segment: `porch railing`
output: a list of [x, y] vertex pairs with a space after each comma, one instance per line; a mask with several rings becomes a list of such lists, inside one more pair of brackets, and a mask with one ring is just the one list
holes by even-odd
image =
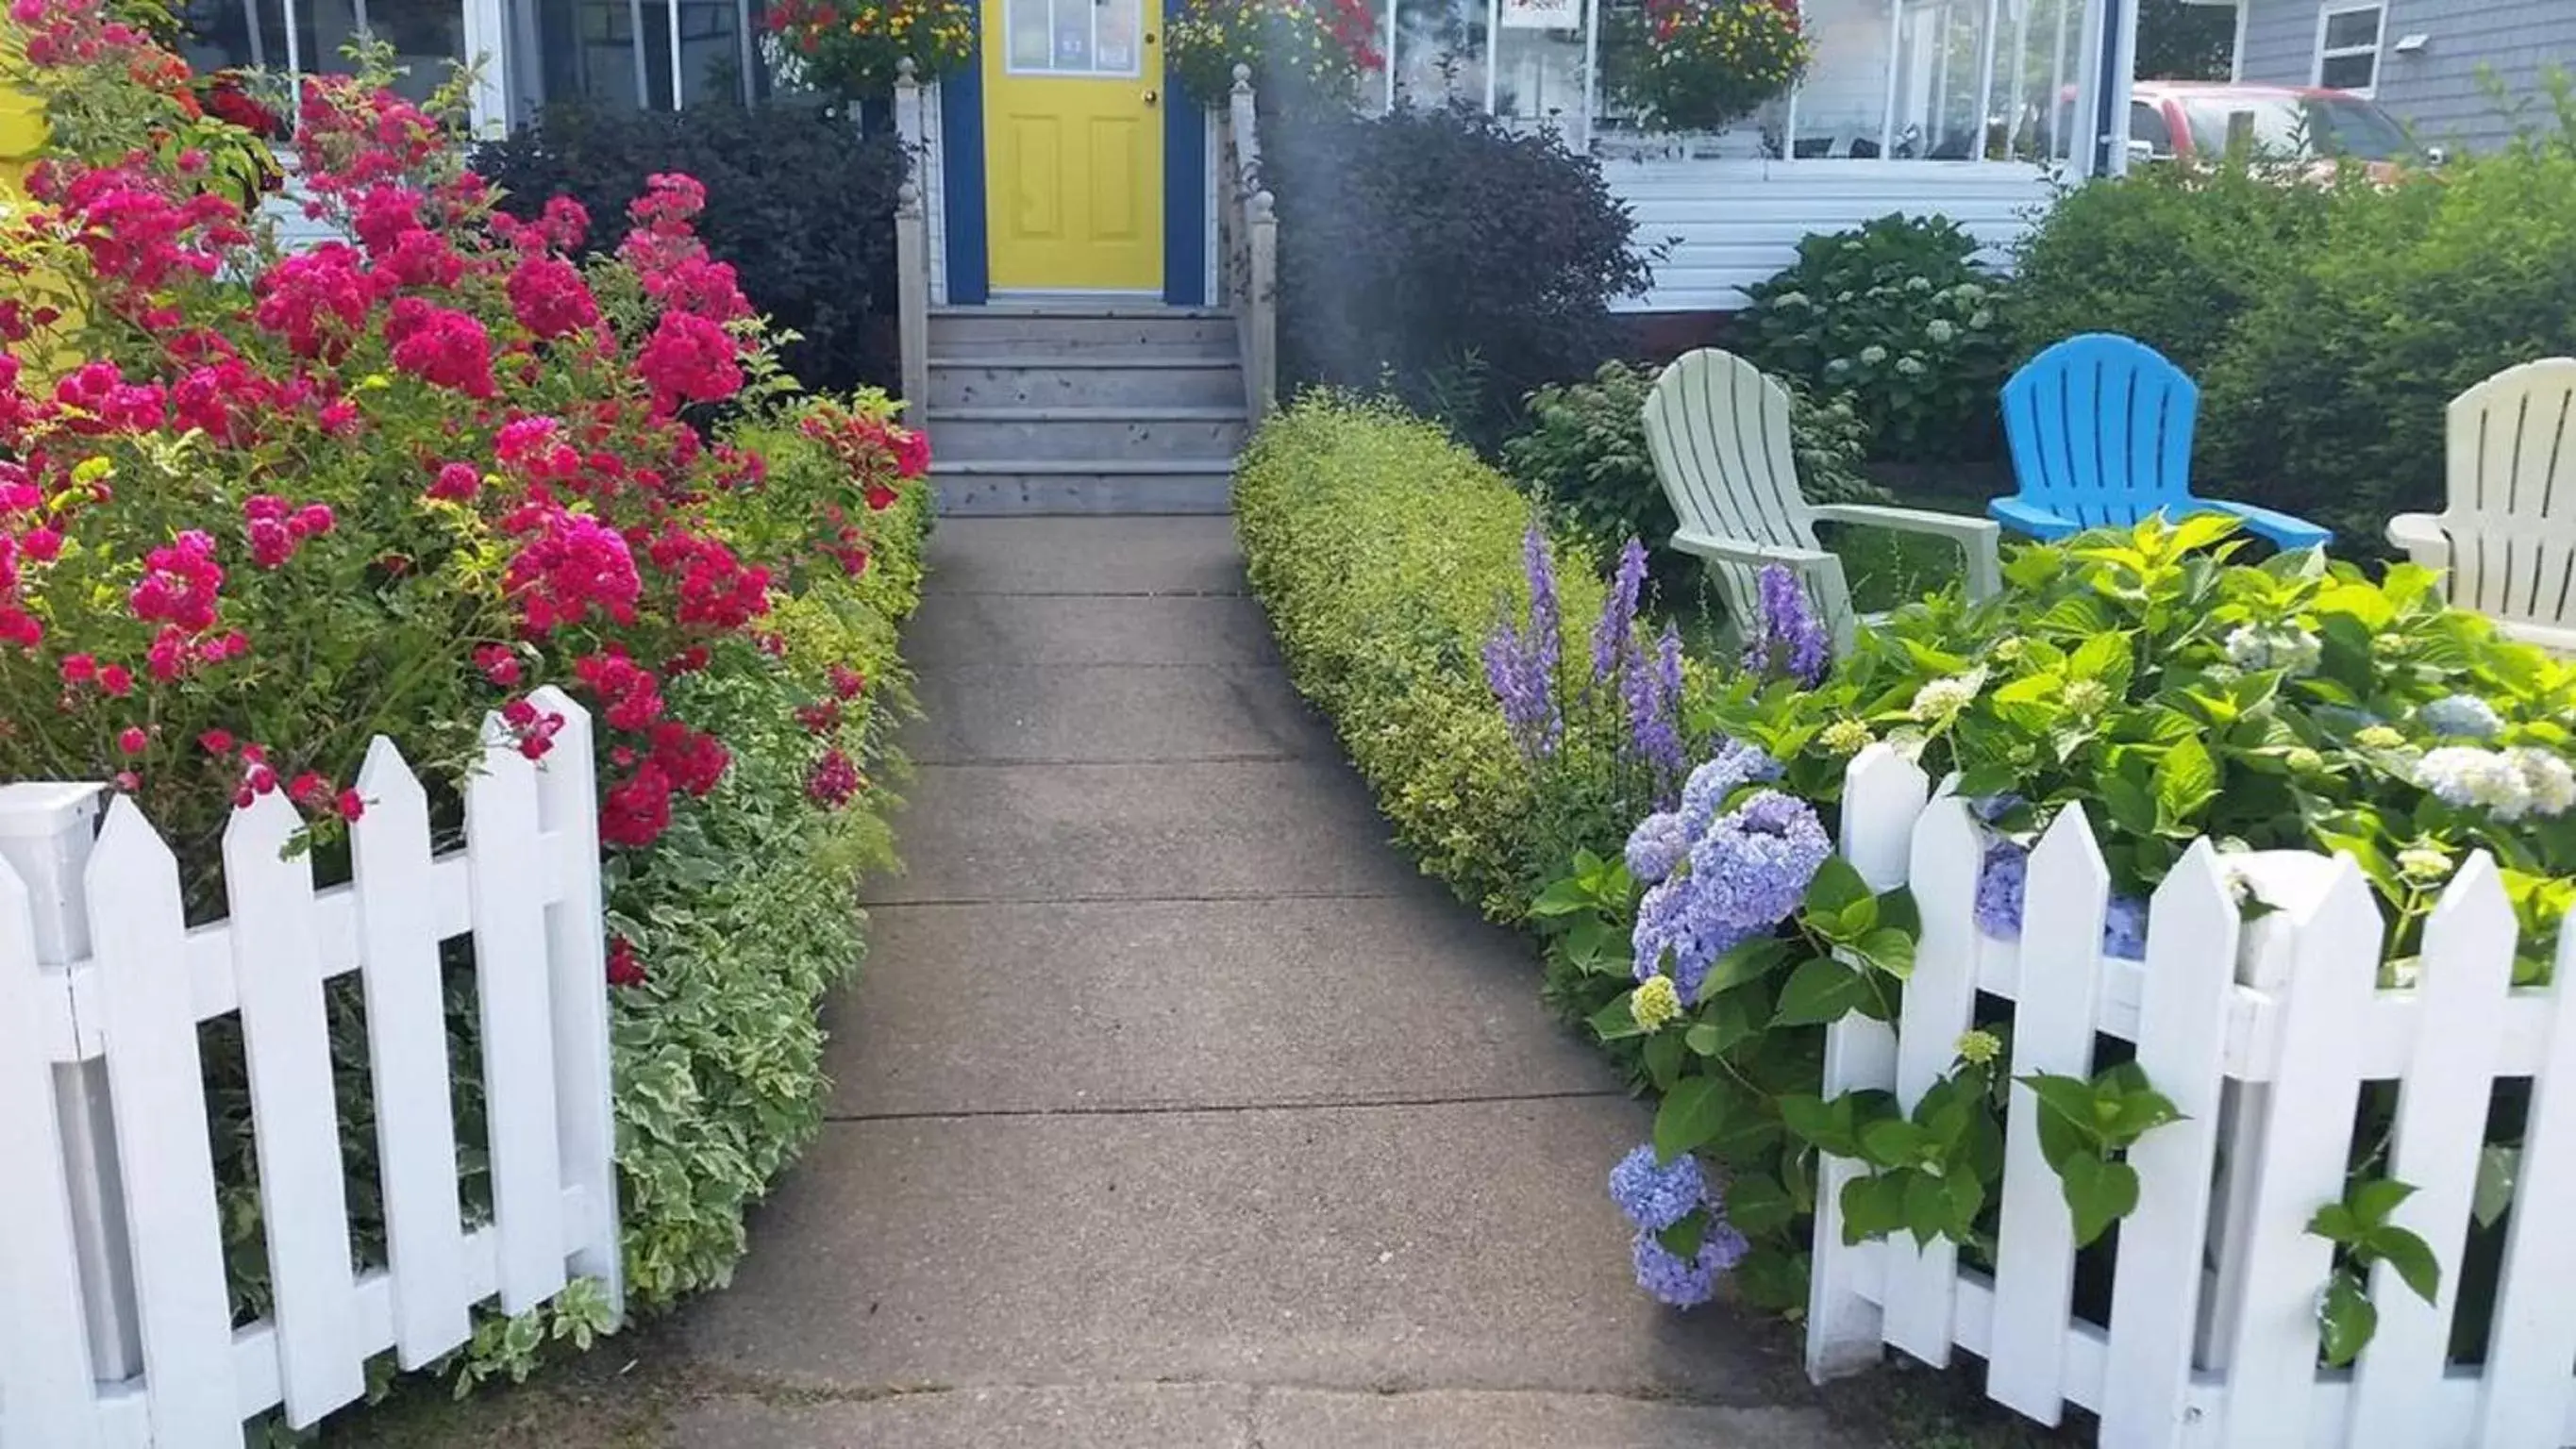
[[1261, 186], [1261, 153], [1249, 66], [1237, 65], [1227, 105], [1219, 111], [1220, 155], [1219, 220], [1224, 300], [1237, 318], [1248, 414], [1257, 425], [1276, 405], [1276, 318], [1277, 224], [1273, 194]]
[[898, 280], [897, 319], [900, 353], [901, 391], [916, 426], [927, 407], [929, 287], [927, 217], [921, 181], [909, 171], [921, 165], [926, 154], [923, 91], [915, 76], [915, 64], [909, 57], [899, 60], [894, 105], [896, 127], [909, 172], [898, 193], [895, 217]]

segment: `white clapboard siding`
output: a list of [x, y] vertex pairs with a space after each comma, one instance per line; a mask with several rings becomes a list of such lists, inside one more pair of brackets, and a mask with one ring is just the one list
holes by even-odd
[[[2099, 954], [2110, 881], [2082, 810], [2061, 810], [2030, 859], [2025, 919], [2018, 943], [1984, 937], [1972, 920], [1983, 834], [1957, 799], [1924, 800], [1919, 772], [1865, 751], [1847, 777], [1843, 833], [1853, 859], [1888, 860], [1891, 832], [1911, 834], [1906, 879], [1923, 917], [1923, 936], [1898, 1018], [1892, 1075], [1860, 1053], [1836, 1063], [1844, 1022], [1829, 1034], [1827, 1092], [1893, 1083], [1909, 1106], [1950, 1063], [1978, 990], [2011, 1002], [2012, 1071], [2088, 1075], [2099, 1033], [2135, 1043], [2138, 1065], [2183, 1115], [2129, 1149], [2140, 1201], [2111, 1239], [2110, 1327], [2074, 1317], [2072, 1234], [2058, 1182], [2037, 1151], [2034, 1096], [2014, 1085], [1992, 1278], [1961, 1268], [1946, 1242], [1919, 1252], [1908, 1236], [1845, 1247], [1832, 1208], [1820, 1200], [1809, 1321], [1809, 1370], [1819, 1378], [1868, 1366], [1882, 1343], [1937, 1364], [1958, 1348], [1986, 1358], [1988, 1395], [2034, 1419], [2056, 1423], [2069, 1403], [2097, 1413], [2099, 1442], [2120, 1447], [2302, 1446], [2306, 1449], [2535, 1449], [2576, 1444], [2576, 1258], [2563, 1218], [2576, 1193], [2576, 927], [2562, 932], [2550, 986], [2513, 988], [2516, 923], [2493, 860], [2476, 853], [2459, 868], [2427, 921], [2411, 987], [2380, 988], [2384, 919], [2366, 880], [2351, 860], [2280, 853], [2228, 856], [2196, 841], [2153, 896], [2144, 964]], [[2416, 1187], [2394, 1220], [2424, 1237], [2443, 1270], [2438, 1301], [2422, 1302], [2382, 1263], [2370, 1277], [2379, 1330], [2350, 1371], [2320, 1369], [2317, 1311], [2333, 1247], [2305, 1230], [2318, 1209], [2341, 1199], [2363, 1082], [2398, 1084], [2386, 1174]], [[2500, 1080], [2533, 1083], [2490, 1345], [2484, 1363], [2449, 1363], [2449, 1343], [2490, 1101]], [[2249, 924], [2237, 901], [2241, 879], [2272, 909]], [[1828, 1159], [1819, 1178], [1838, 1192], [1853, 1166]]]
[[1612, 193], [1635, 217], [1635, 244], [1652, 257], [1653, 281], [1647, 294], [1619, 305], [1641, 312], [1735, 310], [1747, 304], [1744, 289], [1792, 265], [1803, 236], [1845, 230], [1889, 213], [1947, 216], [1986, 244], [1980, 260], [2001, 267], [2010, 246], [2031, 228], [2053, 197], [2048, 171], [2026, 163], [1800, 159], [1605, 159], [1602, 170]]
[[[0, 1160], [8, 1161], [12, 1190], [0, 1199], [0, 1445], [239, 1446], [242, 1420], [277, 1407], [299, 1428], [363, 1395], [367, 1359], [389, 1349], [415, 1367], [466, 1340], [473, 1307], [498, 1295], [513, 1312], [540, 1304], [578, 1272], [620, 1292], [603, 930], [588, 717], [551, 689], [536, 698], [567, 721], [541, 766], [495, 730], [466, 793], [466, 847], [434, 859], [426, 793], [389, 741], [375, 741], [356, 787], [369, 808], [352, 829], [353, 882], [316, 893], [308, 855], [288, 852], [301, 821], [275, 793], [235, 813], [223, 838], [227, 915], [187, 927], [175, 857], [128, 799], [115, 798], [91, 840], [95, 787], [0, 787]], [[239, 1013], [274, 1305], [270, 1318], [233, 1327], [197, 1034], [207, 1019]], [[324, 983], [360, 973], [387, 1265], [356, 1272]], [[494, 1218], [469, 1226], [462, 1214], [440, 957], [442, 941], [475, 937]], [[74, 1132], [107, 1155], [103, 1162], [72, 1147]], [[104, 1366], [139, 1349], [139, 1371]]]

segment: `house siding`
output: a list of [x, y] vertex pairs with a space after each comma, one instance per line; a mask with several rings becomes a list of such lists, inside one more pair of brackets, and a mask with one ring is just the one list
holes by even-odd
[[1824, 159], [1792, 160], [1667, 159], [1604, 162], [1604, 174], [1614, 195], [1632, 210], [1637, 245], [1652, 259], [1653, 279], [1649, 292], [1623, 309], [1640, 312], [1727, 311], [1747, 305], [1743, 290], [1793, 264], [1799, 240], [1810, 233], [1841, 231], [1893, 212], [1946, 216], [1986, 243], [1981, 259], [2000, 266], [2008, 248], [2043, 214], [2053, 195], [2050, 172], [2031, 164]]
[[[2511, 138], [2518, 124], [2481, 88], [2479, 67], [2490, 66], [2512, 99], [2533, 107], [2526, 124], [2544, 119], [2543, 72], [2554, 65], [2576, 77], [2576, 0], [2388, 0], [2375, 97], [2385, 109], [2413, 127], [2422, 142], [2475, 150], [2493, 150]], [[2320, 0], [2243, 0], [2248, 5], [2239, 78], [2248, 83], [2313, 84]], [[2395, 42], [2411, 32], [2429, 36], [2427, 47], [2412, 56], [2395, 53]]]

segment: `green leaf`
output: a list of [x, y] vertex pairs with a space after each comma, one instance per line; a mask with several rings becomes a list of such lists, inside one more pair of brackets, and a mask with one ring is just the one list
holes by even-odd
[[1609, 1042], [1645, 1035], [1644, 1030], [1638, 1026], [1631, 1009], [1632, 991], [1624, 991], [1589, 1017], [1589, 1025], [1600, 1041]]
[[2437, 1302], [2440, 1282], [2440, 1266], [2430, 1247], [2421, 1237], [2410, 1230], [2392, 1225], [2383, 1225], [2373, 1229], [2365, 1236], [2362, 1246], [2375, 1256], [2388, 1262], [2405, 1284], [2429, 1305]]
[[2377, 1312], [2357, 1278], [2348, 1272], [2337, 1272], [2330, 1280], [2318, 1308], [2324, 1360], [2327, 1366], [2341, 1368], [2354, 1361], [2376, 1332]]
[[1759, 1236], [1786, 1229], [1796, 1217], [1797, 1210], [1790, 1193], [1769, 1173], [1749, 1173], [1737, 1176], [1729, 1185], [1726, 1194], [1727, 1216], [1734, 1226], [1749, 1236]]
[[1843, 1218], [1843, 1235], [1846, 1245], [1886, 1236], [1905, 1224], [1904, 1178], [1914, 1174], [1873, 1174], [1853, 1178], [1845, 1185], [1840, 1202]]
[[1706, 1231], [1710, 1225], [1708, 1215], [1704, 1209], [1695, 1209], [1677, 1221], [1658, 1232], [1658, 1240], [1669, 1252], [1687, 1261], [1697, 1256], [1705, 1239]]
[[2416, 1189], [2411, 1185], [2392, 1178], [2376, 1178], [2353, 1183], [2347, 1191], [2346, 1203], [2359, 1223], [2365, 1227], [2375, 1227], [2386, 1222], [2395, 1209], [2415, 1193]]
[[1594, 904], [1593, 894], [1581, 879], [1569, 876], [1550, 883], [1531, 903], [1529, 909], [1534, 916], [1563, 916], [1592, 908]]
[[2480, 1227], [2493, 1228], [2510, 1207], [2519, 1168], [2519, 1146], [2504, 1144], [2490, 1144], [2481, 1149], [2473, 1194], [2473, 1214]]
[[1650, 1079], [1658, 1090], [1670, 1092], [1679, 1077], [1687, 1050], [1683, 1034], [1667, 1030], [1649, 1036], [1644, 1043], [1642, 1059]]
[[2220, 773], [2206, 746], [2194, 736], [2172, 744], [2155, 766], [2153, 787], [2160, 827], [2183, 825], [2218, 793]]
[[1809, 1257], [1804, 1252], [1789, 1252], [1757, 1246], [1730, 1276], [1742, 1301], [1752, 1308], [1777, 1313], [1802, 1312], [1809, 1298]]
[[1848, 1094], [1829, 1101], [1813, 1094], [1798, 1093], [1780, 1096], [1775, 1103], [1784, 1124], [1790, 1132], [1824, 1152], [1848, 1158], [1857, 1158], [1861, 1155], [1856, 1133], [1854, 1101]]
[[1720, 1028], [1712, 1023], [1703, 1022], [1693, 1025], [1682, 1035], [1682, 1039], [1690, 1051], [1704, 1057], [1713, 1057], [1723, 1050], [1726, 1043]]
[[2057, 701], [2059, 681], [2048, 675], [2032, 675], [2014, 680], [1994, 691], [1989, 699], [1995, 716], [2016, 731], [2033, 735], [2044, 733], [2058, 718], [2062, 707]]
[[1854, 866], [1838, 854], [1827, 857], [1810, 883], [1803, 902], [1804, 912], [1811, 916], [1838, 917], [1842, 911], [1854, 903], [1874, 899], [1873, 892]]
[[1766, 975], [1788, 958], [1792, 945], [1779, 936], [1754, 937], [1720, 956], [1712, 965], [1701, 985], [1695, 1004], [1705, 1003], [1731, 987]]
[[1915, 937], [1907, 931], [1891, 927], [1884, 927], [1871, 931], [1850, 948], [1878, 970], [1899, 981], [1909, 980], [1914, 965], [1916, 945]]
[[1905, 1226], [1915, 1239], [1918, 1247], [1927, 1246], [1936, 1238], [1947, 1236], [1951, 1221], [1948, 1188], [1944, 1178], [1920, 1171], [1905, 1172], [1902, 1200]]
[[1725, 1124], [1725, 1099], [1720, 1082], [1707, 1076], [1691, 1076], [1678, 1081], [1660, 1103], [1653, 1129], [1653, 1141], [1659, 1160], [1668, 1163], [1714, 1139]]
[[1859, 1008], [1868, 997], [1862, 973], [1821, 955], [1810, 959], [1795, 970], [1782, 988], [1772, 1025], [1776, 1027], [1830, 1023]]
[[1969, 1163], [1954, 1163], [1942, 1179], [1950, 1212], [1948, 1235], [1955, 1241], [1965, 1243], [1974, 1235], [1976, 1219], [1986, 1200], [1987, 1190], [1977, 1171]]
[[1858, 1134], [1865, 1159], [1881, 1167], [1893, 1167], [1910, 1165], [1920, 1160], [1931, 1138], [1923, 1127], [1902, 1118], [1892, 1118], [1869, 1123]]
[[2088, 1153], [2075, 1153], [2057, 1165], [2063, 1193], [2072, 1217], [2076, 1246], [2089, 1246], [2115, 1222], [2134, 1210], [2139, 1199], [2140, 1181], [2134, 1169], [2124, 1162], [2112, 1162]]

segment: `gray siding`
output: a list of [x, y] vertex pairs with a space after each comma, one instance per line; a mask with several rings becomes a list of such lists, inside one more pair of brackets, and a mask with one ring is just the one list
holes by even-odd
[[[2576, 77], [2576, 0], [2388, 0], [2375, 99], [2430, 143], [2491, 150], [2513, 135], [2516, 125], [2481, 88], [2477, 74], [2482, 64], [2491, 67], [2512, 98], [2531, 102], [2529, 123], [2550, 124], [2540, 76], [2553, 65]], [[2321, 0], [2242, 0], [2252, 7], [2245, 21], [2240, 78], [2247, 82], [2311, 85]], [[2430, 36], [2428, 46], [2412, 56], [2394, 53], [2396, 40], [2412, 32]]]

